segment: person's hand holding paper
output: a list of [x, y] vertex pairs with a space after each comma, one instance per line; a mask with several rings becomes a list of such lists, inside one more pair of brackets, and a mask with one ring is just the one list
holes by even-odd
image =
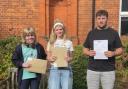
[[30, 64], [31, 66], [27, 68], [24, 68], [27, 70], [31, 72], [39, 73], [43, 73], [42, 74], [46, 72], [47, 66], [47, 60], [37, 59], [31, 59], [33, 60], [28, 60], [26, 63]]
[[57, 58], [57, 57], [52, 54], [50, 60], [50, 62], [55, 62]]
[[28, 61], [33, 60], [33, 58], [29, 57], [28, 58], [26, 62], [25, 61], [22, 65], [22, 67], [26, 68], [30, 68], [31, 66], [31, 64], [27, 62]]
[[57, 48], [53, 48], [52, 51], [52, 56], [53, 54], [56, 58], [56, 59], [54, 63], [55, 66], [58, 67], [67, 67], [68, 65], [68, 63], [65, 59], [65, 55], [67, 55], [67, 51], [65, 47], [55, 47]]
[[27, 68], [31, 67], [31, 64], [27, 63], [23, 63], [22, 66], [23, 68]]
[[105, 54], [107, 57], [111, 57], [115, 56], [115, 53], [112, 51], [106, 51]]

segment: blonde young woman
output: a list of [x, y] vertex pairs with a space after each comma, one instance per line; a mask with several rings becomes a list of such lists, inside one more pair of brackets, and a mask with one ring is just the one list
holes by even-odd
[[30, 27], [23, 29], [22, 38], [22, 43], [18, 45], [17, 46], [13, 54], [12, 59], [13, 64], [18, 68], [18, 77], [17, 75], [18, 79], [18, 89], [39, 89], [39, 85], [41, 77], [41, 74], [35, 73], [30, 72], [24, 69], [25, 68], [27, 68], [31, 66], [30, 64], [26, 63], [26, 61], [32, 58], [46, 59], [46, 54], [44, 50], [43, 46], [40, 45], [36, 40], [36, 36], [34, 28]]
[[56, 56], [54, 56], [51, 50], [51, 47], [66, 47], [67, 51], [67, 55], [65, 55], [65, 59], [68, 64], [69, 64], [69, 63], [72, 59], [73, 46], [71, 41], [66, 38], [66, 31], [64, 25], [61, 21], [56, 21], [53, 26], [52, 33], [51, 31], [50, 39], [47, 46], [48, 60], [49, 61], [51, 65], [48, 84], [49, 89], [72, 89], [72, 73], [70, 65], [67, 67], [57, 67], [54, 63], [56, 59]]

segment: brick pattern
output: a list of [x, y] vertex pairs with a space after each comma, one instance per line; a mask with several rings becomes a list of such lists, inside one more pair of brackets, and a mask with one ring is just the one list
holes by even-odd
[[[80, 43], [83, 43], [85, 38], [86, 38], [87, 33], [88, 33], [91, 28], [92, 22], [92, 0], [79, 0], [79, 6], [78, 15], [79, 13], [78, 18], [78, 25], [79, 35]], [[112, 27], [116, 30], [118, 31], [119, 23], [119, 6], [120, 0], [110, 0], [112, 1], [106, 0], [96, 0], [96, 11], [102, 9], [106, 9], [109, 13], [108, 25]]]
[[39, 11], [38, 10], [39, 8], [38, 3], [39, 5], [39, 0], [34, 1], [32, 0], [0, 0], [0, 29], [1, 33], [0, 34], [0, 38], [4, 38], [10, 35], [19, 35], [22, 29], [23, 28], [27, 26], [33, 26], [38, 27], [38, 23], [39, 19], [40, 19], [38, 15], [39, 15]]
[[[53, 17], [50, 15], [49, 9], [50, 11], [49, 4], [52, 6], [56, 5], [54, 9], [60, 10], [61, 13], [63, 13], [63, 9], [62, 9], [58, 6], [64, 6], [65, 8], [67, 18], [63, 21], [68, 29], [68, 36], [78, 36], [78, 40], [81, 44], [83, 43], [85, 38], [90, 29], [91, 31], [92, 23], [92, 0], [54, 0], [54, 4], [49, 2], [53, 2], [53, 0], [0, 0], [0, 37], [1, 39], [6, 37], [10, 35], [18, 35], [21, 33], [21, 29], [27, 26], [33, 26], [37, 28], [37, 33], [38, 37], [37, 37], [39, 41], [43, 44], [47, 43], [43, 40], [42, 41], [42, 36], [46, 35], [48, 36], [50, 32], [49, 25], [50, 25], [49, 18], [52, 18], [56, 17], [56, 15]], [[108, 10], [109, 14], [109, 25], [113, 27], [117, 30], [118, 30], [119, 16], [119, 6], [120, 0], [110, 0], [112, 1], [106, 0], [96, 0], [96, 11], [100, 9], [104, 9]], [[64, 3], [58, 2], [60, 3], [55, 2], [56, 1], [64, 1]], [[74, 43], [77, 43], [77, 40], [75, 40]], [[58, 12], [54, 12], [52, 13], [56, 13]]]
[[[49, 0], [49, 3], [47, 0], [46, 11], [46, 33], [45, 35], [49, 36], [50, 32], [51, 31], [54, 20], [57, 18], [61, 19], [64, 23], [66, 27], [67, 31], [67, 33], [69, 37], [74, 36], [76, 37], [77, 31], [77, 0]], [[74, 43], [77, 43], [77, 41], [74, 41]]]
[[86, 36], [89, 30], [91, 30], [92, 20], [92, 0], [79, 0], [78, 5], [79, 9], [78, 10], [78, 29], [79, 39], [79, 43], [83, 43]]
[[96, 0], [96, 11], [100, 9], [106, 9], [107, 10], [109, 14], [108, 25], [112, 27], [116, 30], [120, 29], [119, 28], [119, 18], [120, 4], [120, 0], [110, 0], [112, 1], [106, 0], [97, 0], [99, 1]]

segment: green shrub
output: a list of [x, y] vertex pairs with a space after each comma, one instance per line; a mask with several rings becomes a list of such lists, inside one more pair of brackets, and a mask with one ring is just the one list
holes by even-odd
[[72, 63], [73, 75], [73, 89], [86, 89], [86, 74], [87, 64], [88, 60], [87, 59], [83, 54], [82, 50], [82, 46], [78, 45], [80, 46], [76, 46], [74, 51], [74, 55]]
[[123, 48], [124, 50], [122, 55], [117, 57], [116, 58], [116, 70], [117, 68], [116, 73], [116, 78], [115, 89], [126, 89], [128, 86], [127, 87], [128, 75], [128, 37], [126, 36], [125, 36], [121, 38], [123, 46]]
[[0, 40], [0, 79], [3, 79], [7, 77], [8, 75], [8, 69], [12, 66], [13, 66], [11, 61], [12, 53], [14, 50], [17, 44], [19, 43], [20, 39], [19, 37], [8, 37], [10, 38], [5, 38], [7, 39]]

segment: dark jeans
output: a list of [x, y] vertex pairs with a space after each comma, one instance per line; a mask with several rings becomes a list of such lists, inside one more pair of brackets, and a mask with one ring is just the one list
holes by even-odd
[[[22, 80], [21, 84], [19, 85], [19, 89], [35, 89], [39, 89], [39, 85], [40, 81], [38, 80], [36, 79], [38, 78], [32, 78], [30, 79], [26, 79]], [[29, 87], [30, 87], [31, 88], [29, 88]]]

